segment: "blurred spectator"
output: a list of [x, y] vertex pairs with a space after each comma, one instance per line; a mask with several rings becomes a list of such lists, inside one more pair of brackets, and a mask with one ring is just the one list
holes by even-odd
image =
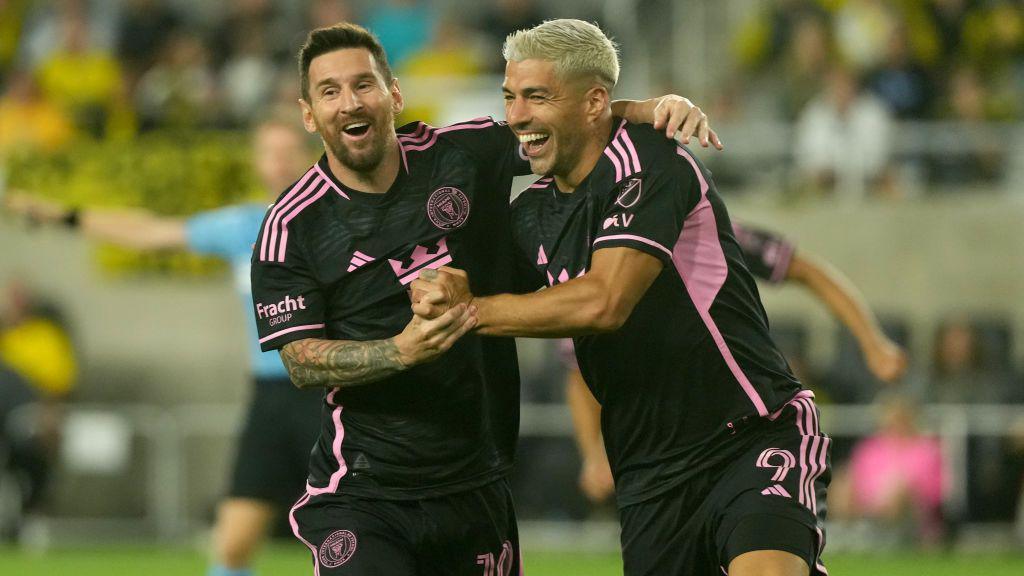
[[960, 51], [962, 42], [963, 29], [969, 13], [978, 2], [974, 0], [927, 0], [925, 13], [928, 20], [935, 29], [940, 51], [940, 62], [952, 62]]
[[881, 63], [884, 58], [887, 44], [897, 26], [897, 17], [889, 3], [881, 0], [847, 0], [837, 12], [834, 23], [836, 40], [840, 56], [848, 63], [861, 70], [870, 69]]
[[420, 120], [429, 123], [437, 123], [441, 121], [439, 117], [439, 106], [448, 102], [453, 86], [452, 82], [460, 79], [469, 80], [482, 72], [484, 60], [474, 43], [472, 30], [465, 27], [455, 18], [447, 17], [438, 19], [429, 45], [409, 56], [397, 70], [398, 76], [407, 80], [407, 84], [418, 82], [434, 83], [427, 85], [427, 89], [419, 90], [419, 94], [432, 94], [435, 98], [419, 98], [415, 104], [407, 103], [401, 118], [411, 120]]
[[17, 490], [0, 495], [15, 501], [0, 502], [0, 538], [14, 538], [24, 514], [40, 504], [59, 443], [61, 402], [74, 387], [77, 376], [77, 365], [72, 344], [60, 315], [54, 309], [38, 304], [22, 283], [15, 281], [6, 286], [0, 308], [0, 483], [10, 481]]
[[72, 123], [62, 109], [43, 98], [35, 79], [26, 71], [14, 71], [9, 75], [4, 92], [0, 97], [0, 164], [11, 152], [51, 152], [67, 144], [75, 132]]
[[489, 72], [503, 75], [506, 62], [501, 53], [501, 49], [508, 35], [514, 31], [530, 28], [542, 22], [544, 18], [534, 0], [498, 0], [490, 6], [484, 15], [478, 27], [485, 37], [487, 44], [487, 54], [491, 55], [486, 67]]
[[916, 60], [911, 51], [907, 28], [903, 26], [895, 26], [888, 40], [884, 57], [880, 65], [868, 75], [867, 85], [887, 106], [897, 119], [923, 119], [929, 113], [933, 91], [928, 71]]
[[170, 36], [181, 24], [181, 18], [167, 3], [159, 0], [128, 0], [124, 6], [118, 32], [117, 51], [118, 57], [124, 67], [129, 80], [129, 85], [133, 86], [144, 72], [154, 65], [159, 54]]
[[785, 58], [781, 63], [781, 70], [771, 73], [778, 81], [782, 82], [779, 109], [784, 120], [794, 120], [806, 107], [809, 101], [822, 89], [822, 79], [826, 76], [831, 64], [832, 47], [831, 38], [825, 20], [819, 17], [809, 16], [796, 21], [791, 42], [787, 49]]
[[952, 151], [945, 152], [933, 159], [930, 174], [932, 182], [955, 185], [977, 183], [991, 183], [1001, 177], [1004, 166], [1004, 153], [1001, 140], [992, 133], [991, 127], [985, 123], [994, 117], [989, 104], [989, 91], [976, 70], [969, 67], [962, 67], [954, 71], [949, 81], [943, 115], [945, 119], [960, 123], [956, 136], [960, 145]]
[[405, 59], [414, 54], [428, 43], [434, 26], [434, 12], [428, 4], [421, 0], [381, 0], [367, 16], [365, 26], [377, 35], [388, 56], [388, 60], [393, 69], [401, 69]]
[[226, 15], [214, 26], [206, 46], [211, 66], [219, 70], [232, 56], [237, 47], [244, 44], [245, 36], [255, 34], [262, 38], [263, 44], [261, 48], [264, 53], [269, 54], [277, 63], [291, 57], [291, 47], [288, 43], [291, 37], [286, 26], [286, 20], [272, 0], [232, 0], [228, 5]]
[[816, 192], [832, 193], [838, 199], [849, 202], [861, 201], [871, 193], [892, 195], [892, 183], [890, 173], [890, 155], [893, 133], [892, 119], [885, 107], [875, 96], [861, 92], [856, 74], [852, 69], [839, 65], [828, 74], [828, 84], [824, 92], [810, 102], [799, 118], [796, 128], [794, 156], [800, 185]]
[[220, 76], [226, 110], [236, 125], [246, 125], [252, 120], [256, 112], [266, 107], [273, 94], [277, 72], [267, 48], [266, 27], [255, 26], [244, 33], [235, 35], [235, 43], [233, 51], [221, 71]]
[[789, 49], [794, 43], [794, 39], [798, 34], [797, 30], [808, 21], [826, 22], [828, 15], [821, 4], [813, 0], [778, 0], [766, 3], [766, 12], [758, 15], [747, 22], [741, 27], [734, 42], [736, 53], [741, 65], [747, 68], [758, 69], [769, 68], [780, 62]]
[[1008, 359], [999, 359], [992, 349], [995, 345], [984, 346], [977, 324], [965, 315], [956, 315], [945, 320], [936, 331], [933, 350], [933, 373], [931, 379], [931, 396], [933, 401], [943, 403], [987, 403], [992, 404], [1012, 402], [1021, 400]]
[[210, 67], [207, 51], [199, 36], [179, 30], [168, 41], [154, 67], [147, 71], [140, 80], [136, 90], [135, 98], [143, 130], [158, 127], [196, 127], [211, 123], [216, 113], [214, 107], [216, 79]]
[[916, 405], [907, 398], [892, 396], [880, 402], [879, 409], [881, 413], [878, 432], [858, 442], [854, 448], [848, 465], [837, 473], [829, 494], [829, 513], [832, 518], [856, 518], [872, 520], [889, 529], [898, 540], [907, 543], [937, 544], [943, 534], [944, 528], [942, 509], [946, 473], [941, 443], [937, 438], [923, 433], [918, 429]]
[[89, 20], [84, 15], [69, 13], [62, 18], [60, 32], [54, 45], [54, 49], [40, 64], [37, 74], [42, 91], [49, 100], [63, 107], [80, 130], [95, 137], [118, 135], [122, 136], [132, 131], [132, 117], [125, 105], [124, 80], [120, 64], [109, 51], [91, 47], [89, 40]]

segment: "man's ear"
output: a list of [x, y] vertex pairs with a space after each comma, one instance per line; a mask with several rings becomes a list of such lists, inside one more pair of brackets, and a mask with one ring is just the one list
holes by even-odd
[[398, 116], [404, 109], [404, 101], [397, 78], [393, 78], [390, 91], [393, 101], [393, 111], [395, 116]]
[[317, 128], [315, 123], [311, 106], [304, 99], [300, 98], [298, 101], [302, 114], [303, 126], [308, 133], [312, 134], [317, 132]]
[[607, 89], [604, 86], [596, 85], [587, 90], [585, 97], [587, 115], [590, 120], [595, 121], [599, 119], [610, 110], [611, 102], [611, 97]]

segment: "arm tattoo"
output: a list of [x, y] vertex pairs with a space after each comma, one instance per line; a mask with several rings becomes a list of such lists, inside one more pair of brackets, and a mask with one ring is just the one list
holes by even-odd
[[350, 387], [370, 383], [404, 370], [406, 366], [401, 362], [397, 347], [391, 339], [360, 342], [356, 341], [306, 339], [289, 343], [281, 349], [280, 356], [294, 384], [299, 388], [318, 387]]

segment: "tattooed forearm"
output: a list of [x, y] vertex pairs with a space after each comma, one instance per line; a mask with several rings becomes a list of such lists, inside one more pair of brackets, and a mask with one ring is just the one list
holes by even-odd
[[404, 370], [406, 366], [401, 362], [399, 351], [392, 339], [360, 342], [313, 339], [305, 339], [289, 343], [280, 350], [281, 358], [294, 384], [299, 388], [318, 387], [349, 387], [370, 383]]

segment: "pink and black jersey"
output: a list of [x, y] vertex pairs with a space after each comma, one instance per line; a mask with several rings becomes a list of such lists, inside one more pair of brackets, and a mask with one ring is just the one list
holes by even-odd
[[[370, 194], [347, 188], [332, 175], [325, 155], [269, 208], [252, 255], [253, 300], [262, 350], [278, 349], [294, 339], [314, 338], [364, 341], [391, 337], [402, 331], [412, 317], [407, 286], [423, 269], [451, 265], [469, 271], [474, 293], [489, 294], [513, 291], [515, 277], [508, 202], [512, 177], [530, 172], [512, 132], [504, 124], [484, 118], [439, 129], [417, 122], [398, 130], [403, 165], [395, 182], [385, 194]], [[442, 358], [368, 385], [325, 391], [321, 436], [311, 455], [307, 490], [311, 495], [341, 493], [385, 499], [419, 499], [478, 487], [504, 475], [511, 465], [518, 428], [518, 373], [514, 342], [506, 338], [485, 338], [465, 336]]]
[[660, 494], [743, 448], [753, 424], [777, 411], [802, 388], [769, 336], [767, 319], [753, 278], [745, 264], [727, 212], [707, 172], [689, 150], [666, 138], [653, 128], [616, 121], [615, 130], [597, 165], [572, 194], [561, 193], [550, 178], [540, 179], [513, 202], [513, 232], [520, 253], [534, 265], [536, 283], [555, 285], [587, 273], [594, 251], [622, 246], [645, 252], [663, 261], [664, 268], [621, 329], [612, 333], [575, 338], [576, 356], [585, 379], [602, 407], [602, 429], [616, 484], [619, 506], [627, 506]]

